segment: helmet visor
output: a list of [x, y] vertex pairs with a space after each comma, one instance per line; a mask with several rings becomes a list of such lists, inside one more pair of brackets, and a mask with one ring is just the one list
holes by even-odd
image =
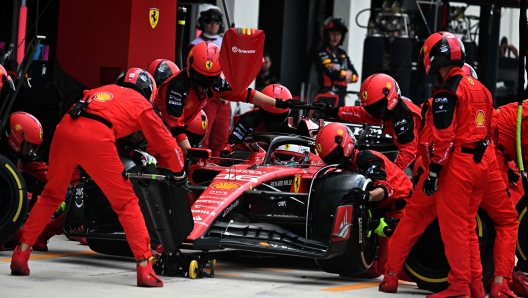
[[201, 144], [205, 137], [205, 134], [198, 134], [188, 131], [186, 131], [186, 134], [191, 147], [195, 148], [199, 148]]
[[325, 163], [329, 165], [332, 164], [340, 164], [344, 157], [343, 154], [343, 149], [341, 146], [337, 146], [336, 148], [332, 150], [329, 154], [322, 158]]
[[387, 109], [388, 101], [386, 97], [384, 97], [384, 98], [370, 105], [368, 105], [364, 106], [365, 110], [374, 118], [387, 120], [387, 118], [389, 115], [389, 110]]
[[29, 142], [25, 140], [24, 140], [21, 145], [21, 150], [19, 153], [19, 155], [23, 157], [28, 156], [35, 155], [38, 150], [40, 146]]
[[192, 67], [190, 69], [191, 81], [198, 86], [206, 88], [211, 86], [212, 85], [217, 82], [220, 77], [220, 75], [212, 76], [207, 76], [203, 75], [198, 72]]

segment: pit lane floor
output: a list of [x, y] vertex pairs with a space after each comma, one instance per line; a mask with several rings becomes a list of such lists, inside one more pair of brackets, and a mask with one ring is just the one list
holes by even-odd
[[194, 280], [182, 277], [162, 277], [165, 283], [163, 288], [148, 289], [136, 287], [136, 279], [135, 264], [131, 258], [108, 256], [95, 253], [88, 248], [63, 236], [57, 236], [52, 238], [48, 245], [50, 250], [46, 253], [32, 252], [29, 264], [31, 271], [31, 276], [11, 276], [9, 267], [12, 251], [0, 251], [0, 297], [15, 297], [19, 298], [32, 297], [45, 298], [68, 297], [110, 297], [114, 298], [125, 297], [186, 297], [313, 297], [423, 297], [429, 293], [418, 289], [414, 283], [400, 282], [398, 295], [378, 292], [377, 287], [382, 277], [370, 280], [363, 279], [345, 278], [320, 271], [313, 260], [293, 257], [241, 258], [238, 251], [214, 251], [213, 256], [217, 261], [214, 278], [198, 278]]

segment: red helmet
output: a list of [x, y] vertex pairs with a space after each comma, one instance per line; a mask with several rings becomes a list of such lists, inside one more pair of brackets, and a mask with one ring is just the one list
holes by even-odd
[[461, 69], [468, 75], [469, 75], [478, 80], [478, 76], [476, 72], [472, 66], [465, 62]]
[[[287, 100], [292, 99], [292, 96], [289, 90], [285, 87], [279, 84], [271, 84], [267, 86], [262, 90], [262, 93], [270, 97], [277, 99]], [[291, 110], [288, 108], [280, 108], [264, 106], [261, 106], [262, 109], [270, 113], [275, 114], [282, 114], [287, 113]]]
[[153, 102], [157, 89], [155, 81], [151, 74], [144, 70], [139, 68], [130, 68], [119, 75], [115, 83], [117, 85], [135, 90], [142, 94], [149, 102]]
[[356, 142], [350, 130], [342, 123], [334, 122], [335, 123], [330, 123], [323, 127], [318, 133], [315, 140], [317, 152], [323, 161], [328, 164], [338, 164], [345, 158], [351, 157]]
[[338, 44], [338, 46], [343, 44], [343, 42], [348, 31], [347, 23], [345, 19], [341, 17], [329, 17], [324, 21], [323, 26], [323, 39], [326, 45], [327, 44], [329, 43], [329, 32], [332, 31], [337, 31], [341, 32], [342, 36], [340, 41]]
[[204, 111], [202, 109], [196, 116], [192, 118], [186, 127], [186, 133], [188, 140], [192, 147], [198, 147], [201, 143], [205, 137], [207, 133], [208, 124], [207, 117]]
[[10, 88], [10, 91], [16, 91], [16, 89], [14, 83], [11, 78], [8, 74], [4, 67], [1, 64], [0, 67], [0, 94], [2, 90], [4, 84], [6, 84], [6, 86]]
[[167, 78], [176, 73], [180, 70], [177, 65], [173, 62], [169, 60], [163, 59], [156, 59], [147, 66], [145, 70], [152, 75], [155, 81], [157, 86], [160, 86]]
[[465, 59], [465, 49], [461, 40], [455, 35], [449, 32], [443, 31], [442, 31], [431, 34], [426, 40], [420, 51], [419, 62], [422, 62], [424, 66], [426, 74], [431, 75], [437, 75], [439, 69], [445, 66], [454, 65], [459, 67], [463, 66]]
[[401, 91], [396, 81], [389, 75], [381, 73], [377, 73], [366, 78], [363, 82], [360, 89], [360, 96], [362, 100], [362, 103], [366, 111], [374, 118], [387, 120], [390, 115], [389, 111], [392, 111], [397, 105], [401, 97]]
[[4, 126], [2, 138], [6, 138], [8, 145], [18, 158], [22, 158], [26, 156], [36, 153], [43, 140], [43, 130], [41, 125], [37, 118], [26, 112], [14, 112], [8, 116]]
[[220, 76], [221, 72], [221, 68], [219, 60], [220, 47], [211, 42], [205, 41], [197, 44], [191, 49], [187, 58], [186, 66], [188, 75], [192, 82], [198, 86], [207, 88], [216, 82]]

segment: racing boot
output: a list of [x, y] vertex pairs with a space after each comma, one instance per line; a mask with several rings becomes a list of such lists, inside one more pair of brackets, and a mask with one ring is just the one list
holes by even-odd
[[10, 267], [12, 276], [13, 275], [28, 275], [30, 274], [30, 270], [28, 266], [28, 261], [30, 256], [31, 248], [30, 248], [25, 252], [21, 251], [19, 246], [18, 246], [14, 249], [13, 253]]
[[378, 290], [387, 293], [397, 293], [398, 283], [398, 276], [396, 275], [389, 275], [388, 272], [385, 272], [384, 277], [382, 282], [379, 286]]
[[475, 281], [477, 282], [472, 282], [469, 287], [470, 289], [471, 297], [474, 298], [486, 298], [486, 294], [482, 281]]
[[140, 266], [138, 260], [137, 269], [137, 286], [142, 287], [163, 287], [163, 282], [155, 273], [152, 268], [152, 264], [150, 259], [151, 258], [147, 259], [147, 265], [143, 266]]
[[468, 286], [466, 289], [454, 289], [450, 286], [445, 290], [435, 294], [427, 295], [426, 298], [471, 298], [471, 294]]
[[520, 271], [516, 271], [512, 273], [512, 278], [510, 282], [510, 288], [516, 295], [524, 297], [528, 297], [528, 277], [522, 272]]
[[62, 234], [62, 228], [64, 220], [65, 215], [64, 213], [55, 219], [50, 220], [50, 221], [45, 227], [42, 233], [40, 234], [32, 248], [36, 251], [42, 251], [47, 252], [48, 248], [47, 244], [49, 239], [53, 236]]
[[518, 298], [518, 296], [512, 292], [508, 286], [506, 279], [505, 278], [501, 284], [493, 283], [492, 283], [490, 292], [489, 293], [489, 298]]

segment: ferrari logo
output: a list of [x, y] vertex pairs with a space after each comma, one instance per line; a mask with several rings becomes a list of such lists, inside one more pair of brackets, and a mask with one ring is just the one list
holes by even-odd
[[471, 84], [472, 85], [474, 85], [474, 81], [472, 80], [473, 79], [469, 77], [467, 78], [468, 80]]
[[202, 121], [202, 129], [205, 130], [207, 129], [207, 122], [206, 121]]
[[153, 29], [157, 26], [159, 18], [159, 9], [155, 8], [151, 8], [149, 11], [149, 18], [150, 24]]
[[213, 64], [213, 62], [211, 61], [207, 61], [206, 64], [206, 69], [209, 70], [212, 68]]
[[290, 144], [285, 144], [284, 147], [285, 150], [289, 150], [290, 146]]
[[301, 182], [301, 177], [300, 175], [296, 175], [294, 178], [294, 192], [297, 193], [298, 193], [300, 188]]
[[319, 142], [316, 146], [317, 151], [322, 152], [322, 147], [320, 143]]
[[43, 141], [43, 130], [40, 130], [39, 136], [41, 141], [42, 139]]
[[366, 102], [368, 95], [367, 91], [363, 91], [362, 94], [363, 101], [364, 99]]
[[475, 121], [477, 125], [477, 127], [484, 127], [485, 117], [485, 113], [481, 110], [479, 110], [476, 115], [475, 117]]
[[113, 96], [111, 93], [105, 92], [99, 92], [95, 94], [94, 93], [94, 98], [96, 101], [103, 102], [110, 100], [114, 97]]
[[216, 189], [223, 189], [230, 190], [239, 188], [241, 186], [237, 183], [227, 182], [220, 182], [222, 183], [218, 183], [212, 184], [212, 187]]

